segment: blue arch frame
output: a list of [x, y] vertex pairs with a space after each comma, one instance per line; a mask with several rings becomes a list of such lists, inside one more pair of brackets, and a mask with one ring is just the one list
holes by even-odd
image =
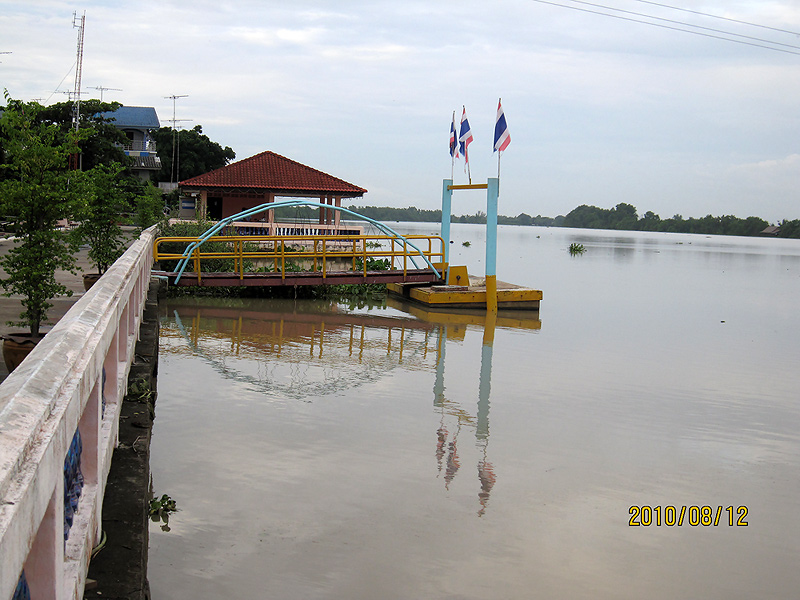
[[[278, 202], [266, 203], [225, 218], [221, 220], [201, 235], [197, 241], [189, 244], [183, 254], [178, 264], [177, 276], [175, 282], [179, 281], [187, 265], [194, 250], [211, 237], [215, 235], [226, 226], [239, 219], [245, 218], [271, 209], [287, 207], [304, 206], [340, 211], [372, 224], [388, 235], [398, 239], [405, 245], [412, 247], [439, 278], [441, 274], [417, 246], [403, 236], [384, 224], [375, 220], [345, 208], [304, 200], [297, 199]], [[411, 259], [415, 267], [419, 268], [413, 255]]]

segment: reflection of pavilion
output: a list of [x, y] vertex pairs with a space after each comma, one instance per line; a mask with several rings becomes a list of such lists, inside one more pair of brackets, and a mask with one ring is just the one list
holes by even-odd
[[[225, 378], [244, 383], [253, 389], [284, 398], [304, 399], [332, 394], [379, 379], [399, 365], [409, 370], [433, 370], [435, 358], [435, 325], [415, 319], [340, 312], [336, 303], [304, 301], [300, 304], [285, 300], [241, 301], [197, 298], [189, 300], [171, 300], [164, 304], [167, 314], [162, 326], [161, 336], [165, 339], [185, 339], [188, 344], [170, 344], [163, 351], [167, 354], [196, 354], [203, 358]], [[309, 312], [297, 311], [296, 307], [309, 307]]]
[[[436, 458], [447, 489], [462, 465], [458, 450], [458, 438], [462, 428], [475, 429], [475, 445], [481, 453], [477, 466], [479, 485], [479, 515], [484, 515], [496, 477], [493, 466], [488, 460], [489, 418], [493, 342], [495, 326], [537, 328], [541, 325], [535, 312], [522, 321], [491, 314], [426, 314], [413, 318], [340, 312], [338, 304], [330, 302], [267, 300], [209, 299], [168, 300], [160, 334], [166, 340], [186, 340], [186, 344], [166, 344], [161, 351], [167, 354], [196, 354], [203, 358], [224, 377], [244, 383], [257, 390], [285, 398], [304, 399], [335, 393], [377, 380], [400, 365], [407, 370], [434, 371], [433, 404], [441, 417], [436, 436]], [[483, 339], [477, 409], [474, 415], [459, 402], [446, 398], [444, 381], [447, 339], [463, 339], [467, 326], [483, 325]], [[258, 372], [248, 372], [247, 364], [259, 364]]]

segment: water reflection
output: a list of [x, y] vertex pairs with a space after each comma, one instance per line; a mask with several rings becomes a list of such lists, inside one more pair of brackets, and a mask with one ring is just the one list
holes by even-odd
[[[633, 260], [617, 260], [611, 247], [592, 247], [579, 260], [568, 255], [570, 230], [508, 227], [500, 237], [498, 277], [545, 290], [544, 322], [495, 323], [493, 344], [483, 316], [424, 314], [390, 303], [379, 308], [333, 306], [327, 303], [212, 302], [237, 312], [219, 320], [204, 307], [196, 329], [197, 307], [177, 308], [191, 345], [175, 325], [173, 311], [163, 313], [171, 338], [164, 338], [159, 367], [159, 406], [152, 446], [154, 485], [177, 499], [181, 509], [170, 521], [171, 533], [152, 526], [150, 569], [153, 596], [182, 600], [223, 597], [437, 599], [522, 598], [671, 598], [792, 597], [800, 587], [799, 521], [792, 515], [800, 494], [800, 405], [797, 401], [800, 324], [795, 312], [800, 290], [800, 242], [780, 240], [710, 240], [699, 236], [632, 233], [628, 245], [637, 248]], [[629, 526], [630, 506], [747, 506], [749, 526]], [[476, 246], [482, 228], [462, 225], [452, 249], [475, 272], [483, 272]], [[219, 376], [221, 369], [250, 381]], [[390, 319], [372, 328], [366, 319]], [[326, 383], [342, 387], [331, 394]]]
[[166, 304], [166, 313], [161, 336], [166, 339], [183, 338], [185, 345], [168, 344], [164, 352], [178, 354], [191, 353], [202, 358], [225, 378], [234, 380], [273, 397], [303, 400], [333, 394], [377, 380], [399, 365], [409, 369], [426, 370], [435, 360], [436, 349], [432, 346], [436, 326], [416, 319], [340, 312], [335, 304], [328, 304], [326, 311], [315, 312], [288, 310], [285, 301], [271, 301], [261, 304], [260, 310], [235, 303], [228, 307], [198, 299], [186, 301], [171, 301]]
[[[537, 330], [542, 327], [537, 312], [502, 311], [500, 316], [475, 312], [448, 313], [432, 312], [395, 300], [388, 302], [398, 312], [392, 316], [342, 311], [336, 303], [316, 304], [311, 312], [306, 302], [300, 306], [280, 300], [262, 301], [260, 306], [229, 300], [226, 306], [214, 299], [174, 299], [164, 304], [161, 336], [163, 340], [184, 342], [162, 344], [164, 354], [183, 355], [189, 353], [204, 360], [221, 376], [274, 399], [310, 402], [325, 395], [335, 395], [380, 379], [398, 367], [408, 370], [434, 371], [433, 406], [440, 419], [435, 434], [435, 458], [445, 490], [449, 490], [461, 467], [458, 445], [464, 429], [473, 432], [479, 457], [477, 464], [478, 516], [484, 516], [497, 477], [493, 463], [489, 461], [489, 423], [494, 336], [496, 326]], [[483, 329], [476, 405], [447, 397], [445, 383], [447, 340], [463, 341], [467, 327]]]

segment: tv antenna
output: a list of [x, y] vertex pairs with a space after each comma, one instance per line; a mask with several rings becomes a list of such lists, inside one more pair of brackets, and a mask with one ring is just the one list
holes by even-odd
[[177, 123], [183, 121], [189, 121], [192, 119], [176, 119], [176, 103], [177, 99], [189, 97], [186, 95], [172, 95], [164, 97], [166, 99], [171, 99], [173, 102], [173, 118], [169, 121], [172, 123], [173, 135], [172, 155], [171, 174], [171, 183], [175, 183], [176, 175], [179, 179], [179, 169], [180, 151], [179, 153], [180, 138], [177, 132]]
[[100, 91], [100, 101], [103, 102], [103, 95], [104, 91], [124, 91], [121, 89], [117, 88], [113, 88], [101, 86], [95, 86], [97, 87], [92, 88]]

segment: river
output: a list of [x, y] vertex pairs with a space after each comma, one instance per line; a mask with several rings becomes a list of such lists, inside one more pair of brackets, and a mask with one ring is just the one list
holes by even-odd
[[[151, 523], [149, 576], [154, 599], [250, 598], [287, 599], [788, 598], [800, 588], [800, 395], [799, 240], [500, 226], [497, 278], [544, 291], [540, 313], [503, 315], [488, 325], [483, 315], [435, 315], [391, 300], [369, 304], [263, 299], [173, 299], [162, 304], [158, 400], [151, 459], [155, 495], [170, 494], [180, 508], [167, 523]], [[466, 264], [472, 274], [484, 274], [483, 226], [455, 224], [450, 264]], [[392, 224], [403, 233], [435, 233], [436, 224]], [[587, 249], [574, 257], [566, 249], [575, 241]]]

